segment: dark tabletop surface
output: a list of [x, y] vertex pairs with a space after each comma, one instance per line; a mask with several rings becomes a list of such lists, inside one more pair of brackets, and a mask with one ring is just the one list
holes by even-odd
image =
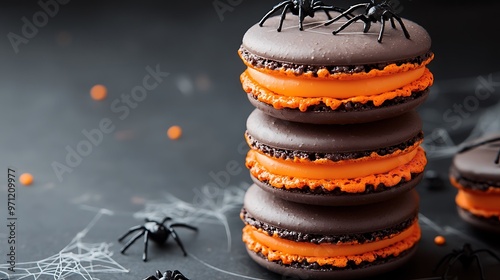
[[[16, 176], [27, 171], [35, 176], [33, 186], [26, 187], [16, 182], [15, 218], [16, 272], [11, 279], [143, 279], [158, 270], [181, 270], [189, 279], [292, 279], [270, 273], [250, 260], [240, 239], [243, 224], [238, 217], [243, 195], [251, 180], [244, 165], [245, 146], [243, 140], [246, 118], [252, 110], [238, 81], [244, 67], [236, 53], [245, 30], [257, 21], [275, 3], [267, 1], [115, 1], [61, 1], [58, 10], [49, 17], [40, 16], [41, 6], [35, 2], [3, 1], [0, 6], [0, 91], [0, 157], [2, 172], [0, 180], [0, 279], [6, 277], [10, 233], [7, 207], [8, 169], [14, 169]], [[416, 256], [405, 266], [379, 279], [415, 279], [433, 276], [432, 269], [443, 256], [467, 242], [475, 248], [488, 248], [500, 252], [497, 237], [470, 228], [459, 219], [455, 211], [454, 190], [447, 181], [447, 172], [452, 155], [458, 145], [468, 138], [500, 130], [499, 104], [500, 86], [498, 43], [495, 18], [500, 7], [497, 1], [454, 1], [453, 5], [435, 1], [392, 1], [400, 7], [401, 15], [422, 24], [431, 34], [436, 58], [430, 67], [437, 79], [429, 99], [419, 110], [424, 121], [425, 145], [429, 158], [428, 170], [436, 171], [444, 182], [444, 186], [431, 188], [429, 181], [424, 181], [417, 187], [421, 197], [421, 221], [423, 237]], [[172, 239], [164, 246], [150, 245], [148, 263], [142, 262], [142, 238], [122, 256], [117, 238], [132, 226], [143, 223], [143, 217], [160, 218], [165, 215], [199, 227], [197, 234], [181, 227], [177, 231], [189, 255], [185, 257]], [[143, 79], [156, 70], [156, 84], [144, 93], [140, 102], [129, 105], [122, 98], [143, 85]], [[89, 88], [98, 83], [108, 86], [107, 100], [96, 102], [89, 97]], [[498, 279], [500, 268], [488, 255], [481, 255], [488, 279]], [[172, 124], [183, 127], [182, 139], [171, 141], [165, 132]], [[23, 30], [26, 21], [33, 21], [34, 16], [42, 23], [37, 30]], [[432, 242], [436, 235], [445, 235], [448, 244], [439, 247]], [[488, 90], [488, 97], [480, 101], [475, 95], [479, 88]], [[338, 6], [347, 6], [353, 2], [335, 1]], [[87, 134], [93, 135], [94, 144], [87, 140]], [[71, 153], [78, 150], [83, 153], [80, 157]], [[470, 274], [458, 279], [474, 279]]]

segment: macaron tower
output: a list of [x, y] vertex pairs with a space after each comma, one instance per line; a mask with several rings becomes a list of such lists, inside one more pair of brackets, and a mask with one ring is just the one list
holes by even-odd
[[320, 1], [310, 1], [313, 8], [326, 11], [304, 15], [291, 7], [287, 8], [300, 17], [266, 17], [247, 31], [238, 53], [248, 69], [241, 75], [241, 82], [250, 102], [256, 107], [247, 120], [246, 140], [250, 148], [245, 162], [254, 183], [247, 192], [240, 216], [245, 225], [242, 238], [250, 257], [262, 266], [277, 273], [302, 279], [351, 279], [368, 277], [395, 269], [405, 263], [415, 253], [421, 233], [418, 223], [418, 196], [414, 188], [421, 180], [427, 160], [421, 145], [423, 140], [422, 123], [415, 110], [426, 98], [434, 78], [426, 66], [433, 59], [430, 37], [422, 27], [413, 22], [395, 16], [387, 19], [389, 26], [380, 32], [370, 32], [364, 18], [349, 13], [341, 14], [345, 9], [322, 6]]

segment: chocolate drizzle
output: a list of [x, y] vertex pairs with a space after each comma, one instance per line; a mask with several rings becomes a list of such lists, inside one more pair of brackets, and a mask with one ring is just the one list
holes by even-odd
[[412, 217], [390, 228], [364, 233], [353, 233], [341, 235], [324, 235], [304, 233], [285, 229], [278, 228], [268, 224], [259, 221], [254, 218], [243, 208], [240, 214], [241, 219], [247, 224], [259, 229], [265, 230], [271, 237], [274, 234], [281, 238], [297, 242], [307, 242], [316, 244], [329, 243], [327, 244], [348, 243], [357, 241], [361, 244], [368, 242], [373, 242], [384, 238], [394, 234], [397, 234], [407, 229], [417, 221], [417, 213]]
[[407, 148], [412, 146], [423, 139], [423, 132], [420, 132], [419, 134], [405, 142], [393, 146], [381, 148], [376, 150], [372, 150], [355, 152], [324, 153], [299, 151], [282, 149], [271, 147], [254, 139], [247, 131], [245, 135], [251, 148], [256, 149], [269, 156], [282, 159], [292, 159], [296, 158], [307, 159], [313, 161], [321, 159], [327, 159], [336, 162], [343, 160], [350, 160], [368, 157], [374, 152], [380, 156], [391, 154], [399, 150], [404, 150]]
[[421, 64], [428, 59], [434, 54], [430, 51], [424, 54], [413, 58], [389, 62], [361, 65], [346, 65], [342, 66], [334, 65], [307, 65], [276, 61], [269, 59], [267, 59], [251, 53], [242, 46], [241, 45], [239, 52], [242, 58], [251, 65], [256, 68], [273, 70], [277, 70], [281, 69], [285, 70], [292, 70], [294, 74], [298, 76], [307, 73], [311, 73], [316, 78], [319, 70], [323, 69], [327, 69], [330, 74], [339, 74], [341, 73], [346, 74], [363, 73], [363, 72], [367, 73], [374, 69], [383, 70], [387, 65], [395, 64], [399, 66], [406, 63]]

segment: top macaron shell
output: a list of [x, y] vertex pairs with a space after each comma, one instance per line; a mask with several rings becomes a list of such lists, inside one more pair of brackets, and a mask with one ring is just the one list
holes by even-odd
[[306, 17], [304, 21], [304, 31], [299, 31], [298, 26], [298, 18], [293, 16], [287, 17], [284, 22], [282, 31], [277, 33], [276, 29], [279, 25], [280, 17], [273, 17], [267, 20], [261, 28], [257, 23], [247, 31], [243, 38], [243, 47], [253, 54], [270, 60], [297, 64], [326, 66], [331, 65], [362, 65], [403, 60], [423, 55], [431, 49], [431, 39], [426, 30], [419, 25], [407, 19], [402, 19], [412, 38], [407, 39], [399, 26], [394, 30], [387, 21], [382, 44], [377, 41], [380, 23], [374, 23], [368, 33], [363, 33], [363, 22], [359, 21], [351, 25], [337, 35], [332, 35], [332, 31], [338, 28], [341, 21], [328, 26], [321, 24], [327, 20], [325, 15], [318, 13], [314, 18]]
[[[500, 186], [500, 165], [495, 164], [495, 160], [499, 150], [500, 150], [500, 140], [497, 142], [486, 144], [464, 152], [456, 154], [452, 163], [452, 169], [455, 169], [459, 176], [471, 181], [487, 183], [488, 182], [499, 184]], [[496, 138], [500, 138], [500, 134], [495, 136], [491, 136], [474, 141], [474, 143], [478, 143], [487, 139]]]

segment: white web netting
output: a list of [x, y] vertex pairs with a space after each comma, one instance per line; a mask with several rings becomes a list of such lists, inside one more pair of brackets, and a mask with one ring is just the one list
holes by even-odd
[[228, 211], [242, 206], [245, 192], [244, 187], [238, 187], [218, 188], [207, 185], [199, 189], [195, 189], [192, 203], [184, 201], [170, 194], [165, 195], [165, 199], [161, 201], [150, 201], [146, 202], [144, 210], [135, 213], [133, 217], [140, 218], [146, 218], [160, 221], [167, 216], [172, 218], [177, 222], [182, 222], [190, 224], [204, 223], [215, 224], [222, 224], [225, 228], [228, 244], [228, 251], [230, 251], [231, 245], [231, 236], [229, 224], [226, 215]]
[[95, 224], [99, 220], [103, 214], [110, 215], [114, 214], [110, 210], [101, 209], [85, 229], [78, 233], [69, 244], [58, 253], [42, 260], [30, 262], [16, 263], [15, 272], [8, 271], [9, 265], [0, 264], [0, 279], [70, 279], [76, 279], [99, 280], [91, 275], [98, 273], [124, 273], [129, 271], [112, 259], [113, 252], [109, 250], [111, 243], [86, 243], [81, 241], [88, 232]]

